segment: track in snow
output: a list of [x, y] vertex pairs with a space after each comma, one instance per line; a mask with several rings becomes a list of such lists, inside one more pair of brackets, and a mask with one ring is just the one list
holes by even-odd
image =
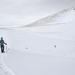
[[6, 66], [3, 61], [3, 54], [0, 54], [0, 68], [4, 71], [6, 75], [16, 75], [7, 67]]

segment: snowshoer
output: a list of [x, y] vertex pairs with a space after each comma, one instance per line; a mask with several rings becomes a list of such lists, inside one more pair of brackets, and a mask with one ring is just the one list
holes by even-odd
[[4, 42], [3, 38], [2, 36], [0, 41], [1, 49], [1, 53], [5, 53], [4, 50], [4, 43], [6, 45], [8, 44]]

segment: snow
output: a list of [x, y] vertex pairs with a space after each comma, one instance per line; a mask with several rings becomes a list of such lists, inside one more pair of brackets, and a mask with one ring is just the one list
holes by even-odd
[[71, 8], [69, 9], [65, 9], [62, 11], [57, 13], [44, 18], [37, 21], [31, 24], [27, 25], [27, 27], [38, 26], [42, 25], [40, 26], [46, 26], [48, 24], [53, 24], [62, 23], [60, 24], [65, 23], [75, 22], [75, 8]]
[[5, 52], [7, 53], [1, 54], [0, 52], [0, 71], [1, 75], [75, 75], [75, 42], [75, 25], [74, 18], [75, 10], [72, 10], [75, 8], [71, 8], [71, 9], [64, 10], [52, 16], [50, 16], [46, 18], [42, 19], [27, 26], [12, 26], [14, 27], [5, 26], [0, 28], [0, 37], [3, 37], [5, 41], [7, 43], [7, 47], [5, 44]]
[[74, 68], [75, 70], [75, 58], [71, 58], [57, 57], [50, 56], [38, 54], [33, 53], [29, 52], [31, 53], [27, 52], [24, 52], [15, 50], [14, 52], [12, 49], [12, 51], [5, 55], [4, 57], [4, 61], [7, 66], [8, 64], [8, 68], [9, 67], [14, 71], [15, 75], [72, 75], [70, 74], [74, 75], [75, 73]]
[[0, 68], [5, 72], [1, 72], [2, 74], [0, 75], [15, 75], [10, 69], [6, 67], [3, 61], [3, 56], [2, 58], [3, 55], [1, 53], [0, 58]]

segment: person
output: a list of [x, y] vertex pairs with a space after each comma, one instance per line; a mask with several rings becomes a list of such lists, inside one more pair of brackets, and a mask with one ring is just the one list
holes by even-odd
[[4, 50], [4, 43], [6, 45], [8, 44], [4, 42], [3, 38], [2, 36], [0, 41], [1, 49], [1, 53], [5, 53]]

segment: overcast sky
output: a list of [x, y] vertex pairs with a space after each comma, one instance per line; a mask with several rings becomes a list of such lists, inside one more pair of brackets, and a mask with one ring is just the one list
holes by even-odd
[[35, 21], [50, 15], [58, 12], [64, 9], [71, 8], [71, 7], [75, 7], [75, 0], [0, 0], [0, 25], [24, 25], [29, 24]]

